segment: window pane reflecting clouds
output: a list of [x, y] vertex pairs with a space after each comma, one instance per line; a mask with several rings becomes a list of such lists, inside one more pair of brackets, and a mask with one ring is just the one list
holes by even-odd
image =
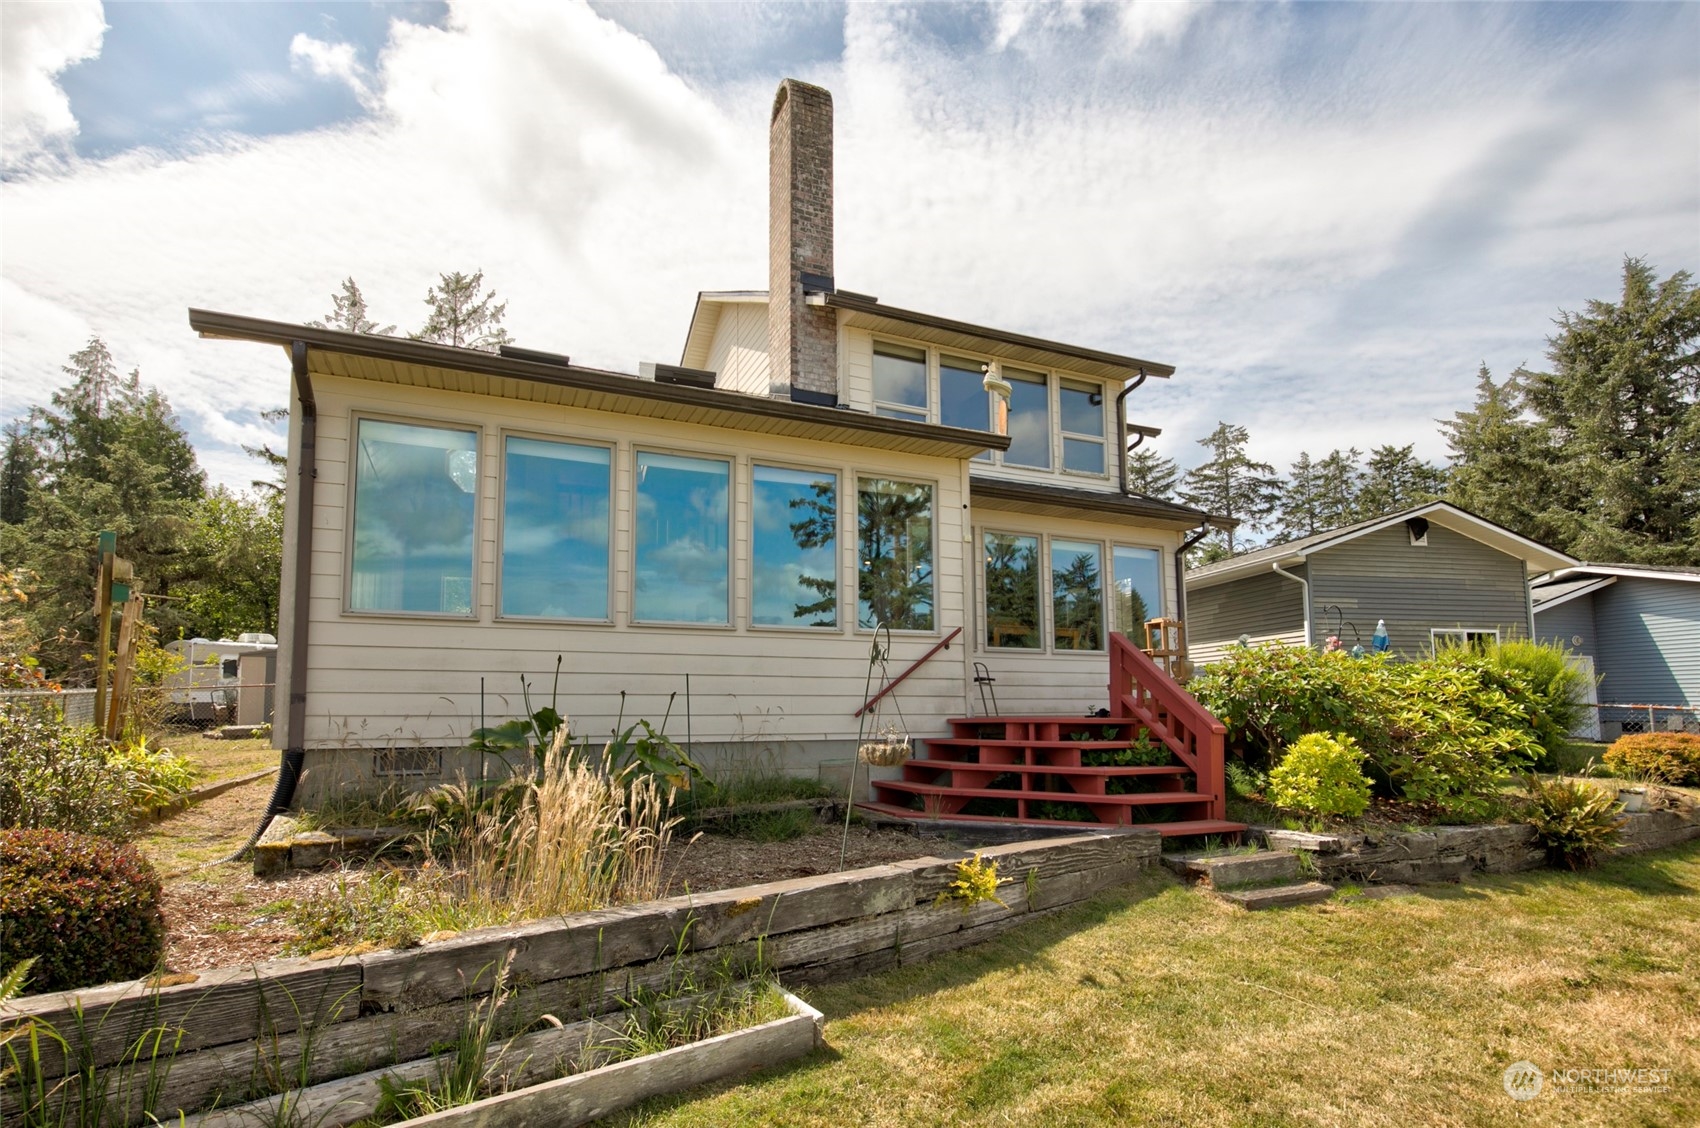
[[478, 480], [476, 432], [360, 419], [357, 432], [350, 605], [353, 610], [471, 614], [475, 498]]
[[502, 615], [559, 618], [607, 619], [608, 613], [610, 478], [610, 452], [607, 448], [509, 437], [505, 441], [505, 477], [502, 539], [501, 604]]
[[752, 567], [751, 622], [760, 625], [831, 627], [837, 626], [837, 475], [757, 465], [753, 466], [752, 503]]
[[1101, 548], [1095, 544], [1052, 540], [1051, 551], [1054, 644], [1057, 650], [1098, 650], [1103, 648], [1101, 590]]
[[882, 404], [911, 410], [894, 410], [883, 406], [879, 413], [901, 417], [925, 418], [928, 404], [926, 353], [922, 350], [887, 344], [877, 343], [874, 350], [873, 363], [873, 382], [874, 398]]
[[634, 618], [643, 621], [725, 624], [729, 621], [728, 495], [730, 464], [723, 460], [638, 452], [634, 549]]
[[1040, 374], [1025, 373], [1005, 368], [1003, 374], [1012, 387], [1009, 420], [1011, 444], [1004, 456], [1004, 463], [1046, 469], [1051, 467], [1049, 406], [1047, 378]]
[[1112, 559], [1114, 572], [1113, 629], [1128, 636], [1137, 647], [1145, 644], [1144, 624], [1147, 619], [1159, 617], [1162, 612], [1160, 554], [1157, 550], [1115, 546]]
[[884, 623], [894, 630], [932, 630], [934, 622], [933, 517], [933, 489], [928, 485], [881, 479], [864, 479], [858, 482], [858, 624], [867, 629]]
[[984, 534], [986, 631], [986, 646], [1037, 649], [1040, 645], [1038, 571], [1039, 545], [1037, 537], [992, 533]]

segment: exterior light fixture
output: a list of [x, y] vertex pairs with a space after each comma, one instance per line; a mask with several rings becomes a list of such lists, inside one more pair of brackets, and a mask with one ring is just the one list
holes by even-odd
[[996, 418], [995, 432], [1006, 437], [1009, 433], [1008, 422], [1012, 386], [1002, 377], [1000, 365], [994, 361], [982, 365], [984, 390], [996, 396], [995, 414]]

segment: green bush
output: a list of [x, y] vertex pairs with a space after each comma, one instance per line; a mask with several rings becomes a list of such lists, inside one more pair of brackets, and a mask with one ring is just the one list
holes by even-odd
[[1351, 736], [1374, 759], [1387, 742], [1384, 725], [1379, 722], [1390, 705], [1392, 657], [1373, 654], [1357, 660], [1345, 652], [1322, 652], [1299, 646], [1275, 643], [1258, 646], [1234, 646], [1192, 678], [1186, 688], [1228, 728], [1227, 741], [1241, 750], [1251, 767], [1267, 767], [1279, 761], [1283, 749], [1308, 732], [1342, 732]]
[[164, 952], [165, 930], [159, 907], [162, 886], [152, 867], [134, 848], [85, 834], [29, 829], [0, 831], [0, 972], [29, 957], [37, 960], [30, 974], [30, 989], [35, 992], [66, 990], [141, 977], [157, 967]]
[[1282, 761], [1269, 774], [1269, 798], [1278, 806], [1325, 817], [1358, 817], [1367, 808], [1371, 794], [1371, 781], [1361, 772], [1366, 756], [1351, 737], [1343, 734], [1333, 737], [1319, 732], [1303, 735], [1291, 745]]
[[93, 727], [66, 724], [59, 716], [9, 702], [0, 704], [0, 828], [47, 828], [121, 838], [129, 834], [132, 816], [131, 777], [109, 766], [107, 746]]
[[124, 774], [130, 781], [130, 800], [134, 809], [158, 808], [166, 805], [191, 790], [198, 776], [198, 769], [191, 761], [168, 750], [149, 747], [145, 737], [137, 736], [120, 742], [106, 751], [108, 767]]
[[1617, 843], [1625, 822], [1612, 795], [1591, 784], [1561, 779], [1543, 780], [1532, 775], [1526, 778], [1527, 806], [1524, 820], [1535, 828], [1537, 837], [1552, 860], [1576, 869], [1592, 864], [1599, 852]]
[[1700, 736], [1682, 733], [1648, 733], [1622, 736], [1601, 755], [1604, 765], [1616, 774], [1634, 779], [1648, 779], [1671, 785], [1700, 785]]
[[1568, 652], [1561, 645], [1537, 643], [1526, 640], [1513, 640], [1493, 644], [1486, 652], [1487, 661], [1498, 671], [1517, 675], [1526, 686], [1531, 707], [1531, 721], [1543, 752], [1540, 767], [1549, 771], [1557, 767], [1557, 758], [1567, 746], [1570, 732], [1578, 726], [1586, 707], [1582, 702], [1582, 691], [1587, 682], [1587, 676], [1570, 664]]

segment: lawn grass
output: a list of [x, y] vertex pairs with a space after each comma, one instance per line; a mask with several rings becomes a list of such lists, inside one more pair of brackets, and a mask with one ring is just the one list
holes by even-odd
[[[616, 1122], [625, 1125], [1098, 1125], [1667, 1125], [1700, 1123], [1700, 842], [1575, 874], [1544, 871], [1420, 889], [1418, 895], [1249, 914], [1185, 889], [1161, 872], [1085, 906], [1022, 927], [995, 941], [898, 971], [804, 992], [829, 1017], [826, 1051], [757, 1079], [647, 1103]], [[1528, 1103], [1510, 1100], [1501, 1083], [1506, 1066], [1524, 1059], [1546, 1069], [1670, 1069], [1668, 1093], [1546, 1092]]]
[[206, 784], [239, 777], [279, 764], [280, 753], [271, 746], [269, 738], [233, 740], [218, 739], [198, 733], [171, 733], [152, 743], [190, 759], [200, 770], [199, 784]]

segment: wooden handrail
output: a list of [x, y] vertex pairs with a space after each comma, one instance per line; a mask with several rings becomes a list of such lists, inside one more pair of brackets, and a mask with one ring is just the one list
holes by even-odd
[[1111, 711], [1117, 717], [1137, 719], [1151, 734], [1171, 749], [1196, 776], [1196, 792], [1211, 799], [1211, 818], [1225, 818], [1225, 727], [1151, 658], [1120, 633], [1110, 633], [1111, 684], [1110, 689]]
[[877, 693], [866, 701], [852, 716], [859, 717], [890, 693], [916, 670], [940, 651], [948, 648], [952, 641], [963, 632], [961, 626], [952, 631]]

